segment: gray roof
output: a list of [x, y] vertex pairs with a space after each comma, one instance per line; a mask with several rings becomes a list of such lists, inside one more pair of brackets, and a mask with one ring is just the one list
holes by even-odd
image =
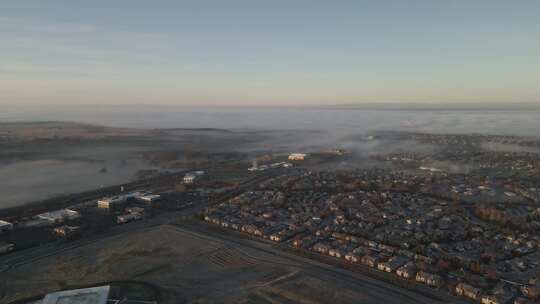
[[110, 286], [102, 286], [98, 287], [88, 288], [72, 290], [56, 292], [47, 294], [43, 300], [42, 304], [106, 304], [108, 297]]

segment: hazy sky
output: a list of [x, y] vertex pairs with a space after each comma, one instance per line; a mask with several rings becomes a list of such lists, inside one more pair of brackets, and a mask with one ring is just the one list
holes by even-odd
[[338, 104], [360, 102], [451, 102], [474, 101], [540, 102], [540, 1], [536, 0], [395, 0], [347, 1], [297, 0], [169, 0], [17, 0], [0, 3], [0, 104], [27, 103], [135, 103], [237, 105], [277, 105]]

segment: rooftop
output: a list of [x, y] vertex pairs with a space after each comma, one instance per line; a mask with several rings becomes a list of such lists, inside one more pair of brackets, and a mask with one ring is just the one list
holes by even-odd
[[107, 303], [110, 286], [101, 286], [99, 287], [72, 290], [56, 292], [47, 294], [43, 300], [42, 304], [103, 304]]
[[0, 220], [0, 227], [5, 226], [10, 226], [13, 225], [9, 222], [2, 220]]

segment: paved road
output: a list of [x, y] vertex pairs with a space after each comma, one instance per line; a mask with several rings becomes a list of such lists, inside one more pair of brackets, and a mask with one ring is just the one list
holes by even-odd
[[[159, 214], [155, 217], [139, 221], [131, 222], [127, 224], [114, 226], [108, 231], [103, 233], [90, 236], [85, 236], [80, 239], [71, 241], [61, 240], [5, 255], [0, 256], [0, 273], [4, 272], [10, 269], [44, 258], [58, 254], [79, 247], [92, 243], [104, 238], [136, 230], [172, 223], [176, 221], [183, 216], [193, 215], [201, 211], [209, 205], [208, 201], [190, 206], [178, 211]], [[240, 184], [236, 190], [224, 194], [216, 203], [226, 200], [240, 193], [249, 189], [268, 178], [275, 176], [280, 171], [265, 171]]]
[[47, 257], [56, 255], [69, 250], [93, 243], [102, 239], [120, 234], [170, 223], [177, 219], [183, 215], [189, 214], [200, 207], [197, 206], [179, 211], [164, 214], [157, 217], [148, 219], [143, 221], [132, 222], [124, 225], [120, 225], [113, 227], [107, 232], [90, 236], [86, 236], [80, 239], [71, 241], [61, 240], [24, 250], [16, 252], [0, 257], [0, 273]]

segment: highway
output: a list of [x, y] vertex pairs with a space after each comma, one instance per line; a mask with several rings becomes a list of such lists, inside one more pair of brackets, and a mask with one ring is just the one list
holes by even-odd
[[[114, 226], [109, 230], [103, 233], [86, 236], [76, 240], [60, 240], [35, 247], [0, 256], [0, 273], [4, 272], [10, 269], [26, 264], [76, 248], [98, 241], [101, 239], [141, 229], [149, 228], [173, 223], [183, 216], [190, 216], [202, 211], [209, 206], [210, 202], [205, 201], [192, 205], [178, 211], [162, 213], [154, 217], [139, 221], [131, 222], [127, 224]], [[256, 175], [240, 184], [237, 188], [225, 194], [212, 203], [219, 203], [251, 188], [266, 179], [276, 175], [280, 171], [266, 171]]]

